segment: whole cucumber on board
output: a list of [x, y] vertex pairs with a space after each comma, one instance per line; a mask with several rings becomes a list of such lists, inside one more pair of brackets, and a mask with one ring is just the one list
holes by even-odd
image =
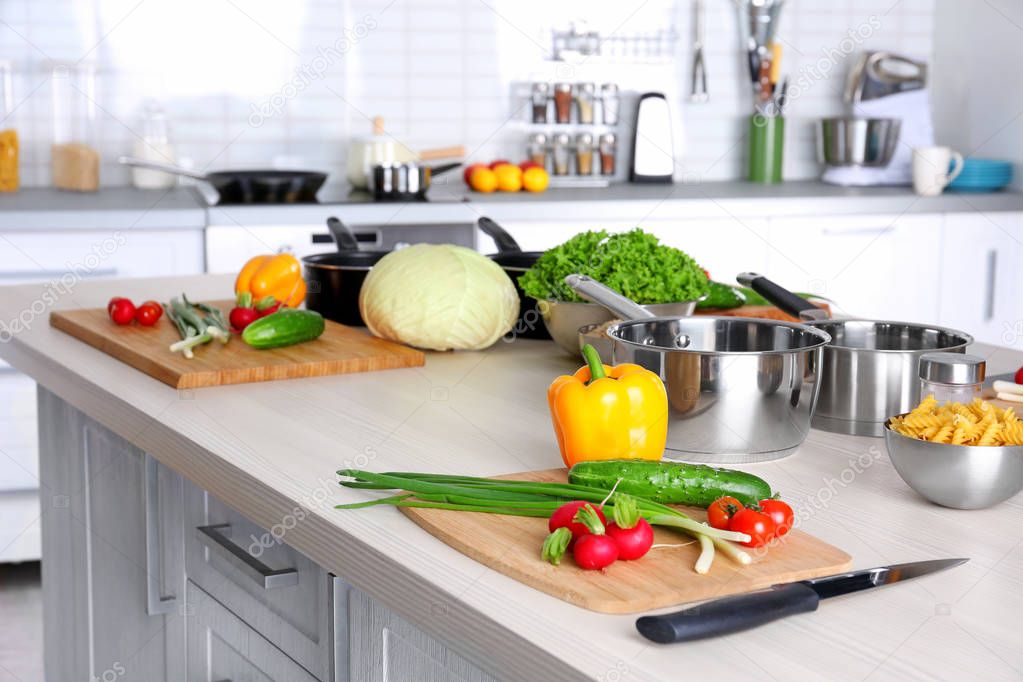
[[773, 496], [769, 483], [754, 475], [739, 471], [712, 467], [707, 465], [645, 460], [597, 460], [576, 463], [569, 471], [570, 483], [609, 490], [618, 483], [616, 490], [663, 503], [705, 507], [721, 496], [731, 495], [747, 506]]
[[324, 332], [325, 324], [323, 317], [318, 313], [313, 311], [284, 308], [279, 311], [258, 319], [246, 326], [241, 335], [244, 342], [255, 349], [269, 349], [283, 347], [316, 339]]

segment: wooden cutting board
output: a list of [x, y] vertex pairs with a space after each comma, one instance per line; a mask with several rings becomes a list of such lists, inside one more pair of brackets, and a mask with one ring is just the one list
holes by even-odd
[[[179, 389], [350, 373], [419, 366], [425, 363], [425, 354], [412, 348], [374, 337], [365, 331], [327, 321], [324, 333], [316, 340], [279, 349], [255, 350], [235, 336], [225, 345], [215, 341], [195, 349], [192, 360], [168, 350], [169, 345], [181, 338], [178, 331], [164, 315], [153, 328], [137, 325], [117, 326], [109, 318], [105, 308], [56, 311], [49, 316], [51, 325], [165, 383]], [[231, 302], [215, 302], [225, 312], [232, 306]]]
[[[685, 546], [654, 548], [639, 561], [614, 563], [603, 572], [582, 570], [575, 565], [569, 553], [557, 567], [540, 559], [541, 546], [548, 531], [546, 519], [432, 509], [400, 508], [408, 517], [443, 542], [492, 569], [557, 598], [593, 611], [617, 614], [641, 612], [763, 588], [774, 584], [839, 573], [851, 567], [850, 555], [808, 534], [794, 529], [749, 566], [740, 566], [718, 552], [710, 572], [702, 576], [694, 572], [693, 566], [699, 554], [698, 544], [691, 536], [655, 527], [655, 543]], [[565, 468], [506, 475], [499, 478], [565, 482], [568, 476]], [[703, 510], [683, 508], [687, 514], [700, 521], [706, 520]]]

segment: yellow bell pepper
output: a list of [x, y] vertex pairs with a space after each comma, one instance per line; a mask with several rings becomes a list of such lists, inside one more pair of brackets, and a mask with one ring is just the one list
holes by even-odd
[[241, 269], [236, 279], [235, 286], [236, 296], [248, 292], [254, 300], [260, 300], [271, 295], [285, 306], [294, 308], [301, 304], [306, 294], [306, 286], [301, 274], [301, 265], [293, 255], [285, 253], [273, 255], [264, 255], [253, 257]]
[[625, 363], [612, 367], [602, 364], [596, 350], [587, 344], [582, 351], [588, 363], [572, 375], [558, 376], [548, 388], [548, 401], [554, 428], [564, 463], [569, 467], [580, 461], [633, 458], [659, 461], [662, 457], [666, 442], [668, 418], [668, 401], [663, 383], [658, 375], [636, 364]]

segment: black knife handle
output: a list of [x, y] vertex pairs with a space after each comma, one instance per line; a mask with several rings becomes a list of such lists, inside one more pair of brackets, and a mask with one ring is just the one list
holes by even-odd
[[786, 313], [800, 318], [800, 314], [806, 311], [818, 310], [819, 307], [809, 302], [764, 276], [753, 272], [744, 272], [737, 276], [737, 281], [744, 286], [749, 287]]
[[646, 638], [659, 643], [670, 643], [690, 641], [738, 632], [759, 626], [795, 614], [816, 611], [820, 600], [816, 592], [808, 586], [798, 582], [778, 586], [765, 590], [716, 600], [674, 613], [641, 617], [636, 622], [637, 629]]

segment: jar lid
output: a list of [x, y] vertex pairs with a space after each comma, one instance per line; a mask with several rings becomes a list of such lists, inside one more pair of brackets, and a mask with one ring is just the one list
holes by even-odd
[[533, 144], [545, 144], [547, 141], [547, 134], [540, 132], [533, 134], [529, 136], [529, 142]]
[[555, 86], [555, 90], [559, 92], [571, 92], [573, 86], [569, 83], [556, 83]]
[[579, 83], [577, 87], [579, 92], [590, 94], [595, 92], [595, 83]]
[[588, 145], [593, 143], [593, 135], [590, 133], [584, 132], [577, 135], [576, 140], [577, 144], [583, 144]]
[[617, 84], [613, 83], [604, 83], [601, 88], [603, 93], [608, 94], [616, 94], [619, 88], [618, 88]]
[[982, 383], [985, 377], [986, 369], [986, 362], [984, 358], [978, 356], [957, 353], [941, 352], [922, 354], [919, 363], [919, 377], [924, 380], [948, 384], [961, 384], [965, 385]]
[[600, 136], [600, 142], [608, 144], [615, 144], [617, 140], [615, 133], [609, 133], [604, 134]]

